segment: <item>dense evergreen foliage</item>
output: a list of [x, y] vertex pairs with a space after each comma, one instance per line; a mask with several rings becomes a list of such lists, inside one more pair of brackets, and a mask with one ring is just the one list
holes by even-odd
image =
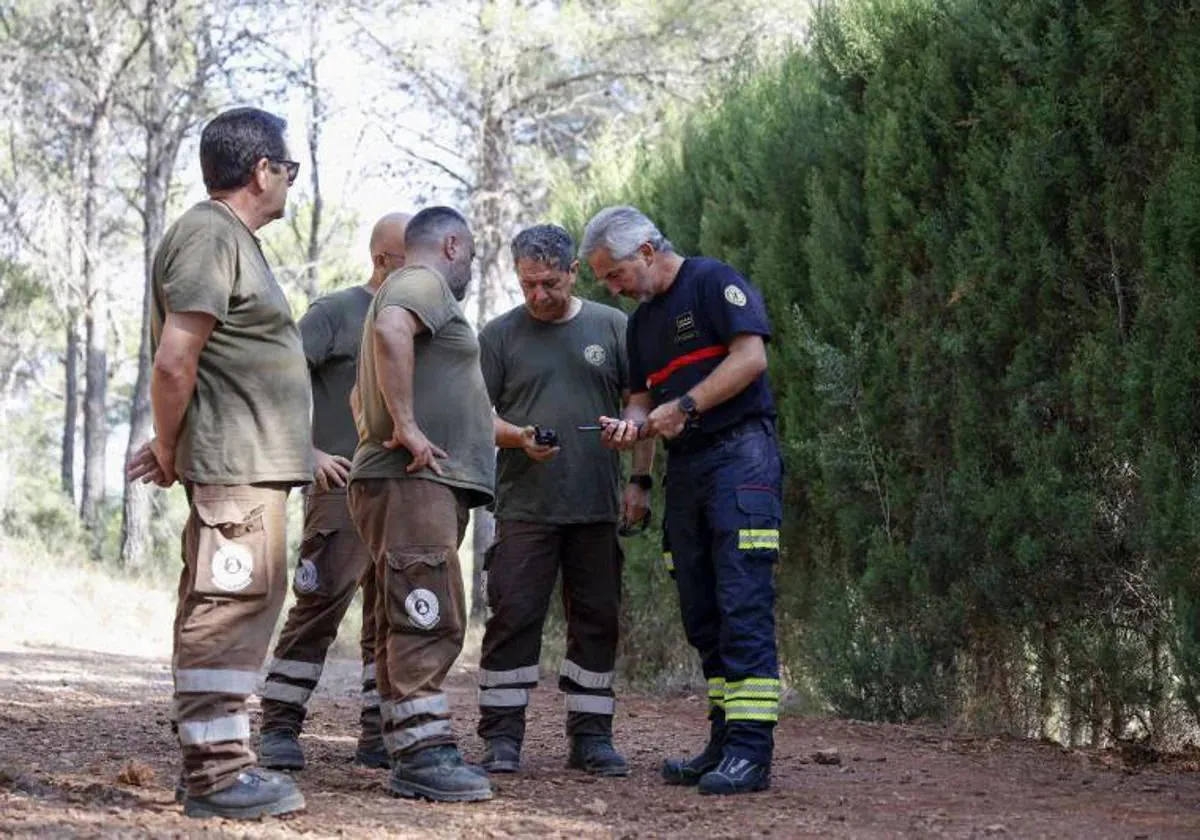
[[[771, 364], [787, 458], [786, 548], [780, 571], [780, 636], [792, 684], [844, 716], [894, 720], [933, 717], [1072, 742], [1171, 737], [1200, 707], [1200, 371], [1198, 259], [1200, 255], [1200, 14], [1195, 3], [1152, 0], [877, 0], [828, 5], [817, 15], [809, 44], [772, 69], [736, 85], [682, 124], [671, 149], [649, 149], [623, 173], [561, 190], [562, 213], [578, 228], [600, 205], [633, 202], [654, 218], [682, 251], [721, 257], [744, 271], [766, 296], [775, 328]], [[632, 632], [653, 625], [655, 639], [673, 639], [661, 574], [643, 557], [631, 564]]]

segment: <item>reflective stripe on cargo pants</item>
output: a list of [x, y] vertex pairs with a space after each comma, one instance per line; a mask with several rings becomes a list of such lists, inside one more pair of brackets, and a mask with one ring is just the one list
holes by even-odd
[[201, 721], [181, 721], [177, 724], [179, 741], [183, 746], [189, 746], [234, 741], [247, 741], [250, 736], [250, 723], [248, 714], [237, 714]]
[[478, 685], [483, 688], [537, 683], [540, 675], [538, 665], [532, 665], [503, 671], [497, 671], [480, 668], [478, 674]]
[[179, 669], [174, 672], [175, 692], [182, 694], [223, 694], [242, 697], [247, 697], [254, 692], [259, 678], [256, 671], [233, 669]]
[[310, 680], [314, 682], [319, 681], [323, 671], [323, 663], [316, 663], [293, 660], [272, 659], [268, 671], [268, 675], [281, 676], [289, 679]]
[[601, 672], [596, 672], [585, 669], [569, 659], [564, 659], [560, 671], [560, 675], [570, 680], [582, 688], [596, 690], [611, 689], [615, 675], [613, 671]]
[[748, 678], [743, 680], [727, 682], [725, 694], [725, 716], [727, 721], [749, 721], [773, 723], [778, 721], [780, 681], [774, 678]]
[[724, 709], [725, 705], [726, 691], [726, 680], [722, 677], [714, 677], [707, 680], [708, 700], [710, 708]]
[[615, 701], [614, 697], [592, 695], [572, 694], [567, 693], [565, 697], [566, 711], [611, 716], [615, 714]]
[[528, 689], [520, 688], [488, 688], [479, 690], [479, 705], [489, 707], [507, 707], [511, 708], [524, 707], [528, 705], [530, 696]]
[[423, 741], [438, 737], [452, 735], [451, 723], [447, 720], [435, 720], [415, 727], [395, 730], [384, 734], [384, 740], [389, 752], [394, 753], [401, 752]]
[[387, 702], [381, 704], [381, 712], [384, 720], [396, 724], [400, 724], [409, 719], [421, 715], [449, 715], [450, 709], [447, 696], [441, 692], [429, 696], [399, 703]]
[[264, 700], [272, 700], [296, 706], [305, 707], [314, 689], [280, 681], [268, 681], [262, 689], [261, 696]]

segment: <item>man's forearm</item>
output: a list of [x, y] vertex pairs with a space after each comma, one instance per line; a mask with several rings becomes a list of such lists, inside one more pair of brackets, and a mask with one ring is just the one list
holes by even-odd
[[523, 428], [505, 420], [498, 415], [493, 415], [493, 423], [496, 446], [502, 448], [525, 448], [525, 441]]
[[413, 375], [415, 359], [413, 333], [401, 327], [382, 329], [376, 324], [375, 331], [375, 361], [378, 380], [384, 402], [396, 428], [408, 428], [415, 424], [413, 408]]
[[156, 363], [152, 370], [150, 388], [151, 407], [155, 434], [164, 449], [172, 451], [176, 448], [188, 407], [194, 392], [196, 379], [196, 367], [170, 368]]
[[767, 368], [765, 350], [760, 339], [755, 335], [752, 341], [740, 341], [731, 348], [731, 352], [707, 377], [688, 392], [696, 402], [697, 408], [702, 414], [734, 397], [750, 386]]
[[652, 438], [636, 443], [632, 451], [631, 466], [631, 474], [638, 475], [652, 473], [655, 451], [655, 440]]

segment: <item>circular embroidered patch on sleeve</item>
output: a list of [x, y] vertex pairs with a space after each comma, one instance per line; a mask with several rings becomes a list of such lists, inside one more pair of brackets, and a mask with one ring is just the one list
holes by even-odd
[[585, 359], [591, 364], [595, 366], [603, 365], [606, 360], [606, 353], [604, 348], [598, 344], [593, 344], [586, 347], [583, 352]]
[[729, 284], [724, 289], [723, 293], [725, 298], [730, 304], [740, 307], [744, 307], [747, 302], [747, 298], [744, 292], [736, 284]]

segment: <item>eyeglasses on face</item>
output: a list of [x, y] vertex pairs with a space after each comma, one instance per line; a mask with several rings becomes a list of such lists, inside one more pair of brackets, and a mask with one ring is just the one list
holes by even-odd
[[267, 158], [272, 163], [284, 167], [286, 174], [289, 186], [293, 184], [297, 178], [300, 167], [300, 163], [292, 160], [273, 158]]

